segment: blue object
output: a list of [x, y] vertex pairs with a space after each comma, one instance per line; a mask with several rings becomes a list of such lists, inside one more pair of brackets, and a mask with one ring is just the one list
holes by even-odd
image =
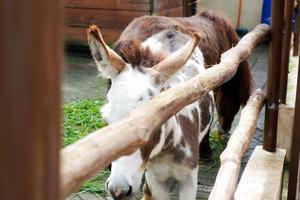
[[264, 0], [263, 3], [262, 12], [261, 23], [264, 23], [270, 25], [271, 19], [271, 12], [272, 0]]

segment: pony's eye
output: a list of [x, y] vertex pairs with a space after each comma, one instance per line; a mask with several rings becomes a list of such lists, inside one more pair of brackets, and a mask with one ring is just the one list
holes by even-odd
[[147, 90], [149, 97], [152, 97], [154, 94], [152, 90], [149, 89]]
[[142, 97], [138, 98], [138, 101], [143, 101], [144, 99], [145, 98]]

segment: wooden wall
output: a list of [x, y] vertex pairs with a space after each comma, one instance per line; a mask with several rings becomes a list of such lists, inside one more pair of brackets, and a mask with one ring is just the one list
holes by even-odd
[[86, 42], [86, 30], [89, 25], [94, 24], [98, 25], [101, 29], [104, 39], [109, 42], [113, 42], [117, 40], [124, 28], [135, 18], [146, 15], [153, 15], [176, 16], [183, 16], [184, 10], [184, 0], [65, 0], [65, 25], [64, 27], [65, 39]]
[[185, 1], [179, 0], [153, 0], [153, 8], [152, 15], [169, 16], [176, 16], [174, 17], [184, 16], [184, 6], [183, 6]]

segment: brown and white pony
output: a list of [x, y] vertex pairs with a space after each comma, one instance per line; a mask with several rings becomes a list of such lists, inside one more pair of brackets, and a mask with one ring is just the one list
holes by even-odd
[[[221, 54], [238, 43], [238, 38], [232, 26], [223, 18], [211, 12], [203, 12], [194, 16], [186, 18], [174, 18], [155, 16], [146, 16], [138, 18], [129, 24], [115, 44], [114, 50], [108, 47], [103, 40], [99, 29], [95, 25], [88, 28], [88, 41], [94, 59], [101, 74], [111, 80], [111, 86], [107, 96], [107, 103], [101, 110], [102, 115], [108, 123], [113, 123], [125, 118], [134, 108], [165, 90], [189, 79], [199, 73], [203, 72], [208, 67], [219, 62]], [[199, 155], [210, 153], [209, 142], [209, 131], [213, 116], [214, 103], [217, 109], [220, 127], [223, 132], [229, 131], [234, 117], [241, 105], [245, 104], [249, 96], [251, 85], [251, 76], [247, 62], [242, 62], [234, 78], [200, 100], [185, 107], [174, 116], [164, 123], [159, 131], [155, 133], [147, 144], [130, 155], [122, 157], [112, 162], [111, 173], [107, 181], [107, 189], [114, 199], [129, 199], [139, 190], [144, 172], [146, 180], [144, 187], [144, 199], [166, 200], [170, 198], [168, 180], [173, 177], [178, 181], [180, 189], [179, 200], [196, 200], [197, 186], [197, 174], [198, 170], [197, 161]]]

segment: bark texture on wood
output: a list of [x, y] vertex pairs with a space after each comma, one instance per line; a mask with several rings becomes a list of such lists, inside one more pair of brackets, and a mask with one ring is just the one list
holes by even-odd
[[242, 158], [248, 149], [251, 143], [254, 133], [255, 133], [258, 117], [264, 103], [265, 95], [262, 90], [258, 89], [254, 93], [250, 98], [242, 111], [241, 116], [239, 123], [237, 127], [231, 136], [226, 148], [222, 153], [220, 157], [221, 162], [221, 166], [218, 173], [214, 186], [208, 200], [232, 200], [236, 189], [241, 163]]
[[220, 63], [208, 69], [204, 72], [194, 77], [190, 80], [166, 91], [157, 96], [136, 109], [125, 119], [119, 122], [96, 131], [75, 143], [65, 148], [61, 151], [61, 197], [64, 198], [86, 181], [118, 157], [128, 154], [140, 147], [147, 142], [153, 132], [159, 129], [162, 124], [170, 117], [175, 114], [185, 106], [197, 100], [209, 92], [216, 87], [229, 80], [235, 75], [240, 62], [248, 58], [254, 48], [261, 42], [267, 39], [271, 30], [268, 25], [258, 25], [253, 31], [244, 36], [238, 44], [223, 54]]
[[299, 40], [300, 24], [300, 14], [299, 16], [300, 8], [300, 1], [298, 0], [297, 1], [297, 9], [298, 14], [297, 14], [295, 27], [293, 41], [293, 56], [298, 56], [299, 52]]
[[285, 21], [284, 28], [283, 41], [282, 50], [282, 54], [280, 74], [280, 83], [279, 98], [281, 103], [286, 104], [286, 95], [287, 89], [288, 73], [289, 63], [291, 40], [292, 23], [293, 19], [293, 14], [294, 0], [288, 0], [286, 1], [285, 2], [285, 18], [284, 23]]
[[267, 99], [265, 111], [264, 137], [263, 145], [264, 149], [270, 152], [276, 152], [277, 131], [278, 111], [279, 99], [280, 77], [280, 69], [282, 58], [281, 60], [282, 54], [282, 37], [284, 10], [285, 1], [276, 0], [278, 1], [272, 1], [271, 29], [272, 40], [269, 46], [268, 74], [267, 77], [267, 95], [266, 99]]

